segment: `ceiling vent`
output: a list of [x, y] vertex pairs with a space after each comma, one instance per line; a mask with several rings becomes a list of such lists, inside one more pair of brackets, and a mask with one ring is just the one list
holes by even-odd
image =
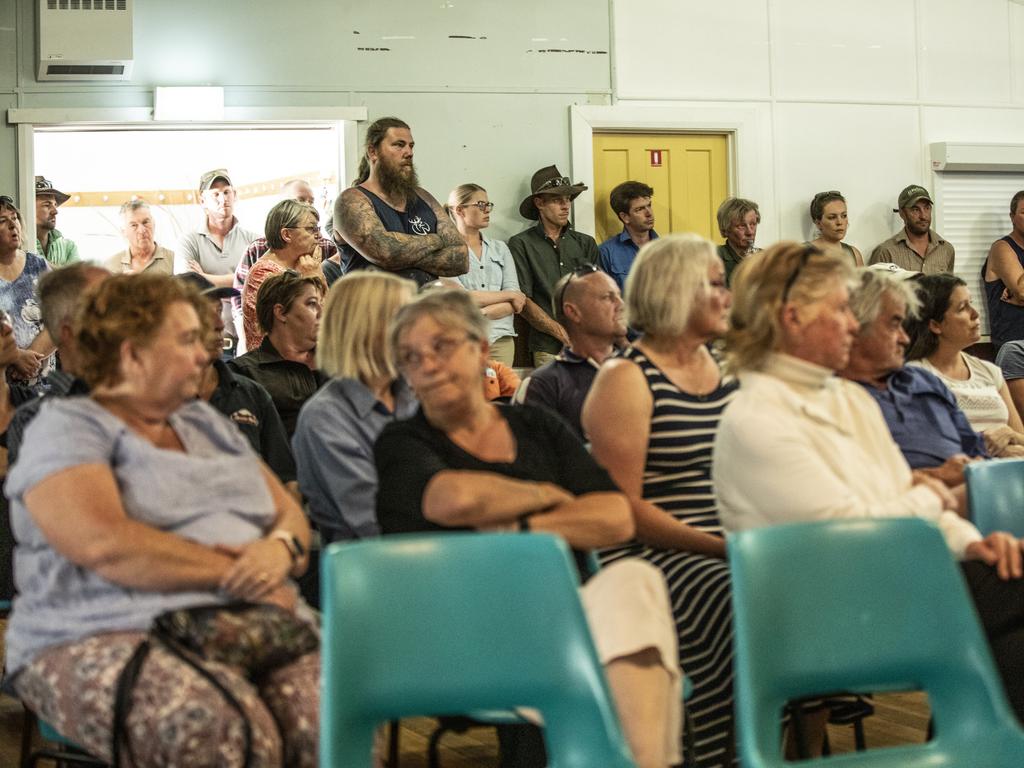
[[39, 0], [39, 81], [121, 81], [130, 79], [133, 61], [132, 16], [133, 0]]

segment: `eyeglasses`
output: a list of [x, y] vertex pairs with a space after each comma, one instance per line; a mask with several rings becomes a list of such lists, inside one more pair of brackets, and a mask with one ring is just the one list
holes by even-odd
[[484, 213], [489, 213], [494, 209], [495, 205], [493, 202], [478, 201], [474, 203], [467, 203], [463, 204], [463, 207], [475, 207]]
[[811, 256], [822, 253], [819, 249], [814, 246], [806, 246], [800, 256], [797, 266], [790, 275], [785, 284], [782, 294], [782, 305], [787, 302], [789, 294], [799, 275], [806, 266]]
[[842, 196], [840, 191], [836, 190], [829, 191], [816, 193], [814, 197], [815, 200], [827, 197], [837, 196], [840, 197]]
[[538, 187], [537, 191], [565, 186], [572, 186], [572, 183], [569, 177], [556, 177], [545, 182]]
[[428, 349], [424, 351], [409, 349], [400, 349], [398, 355], [399, 367], [407, 371], [416, 371], [422, 366], [428, 357], [437, 360], [447, 359], [458, 347], [474, 338], [468, 335], [464, 335], [460, 337], [448, 336], [441, 336], [432, 341]]
[[593, 273], [600, 271], [598, 267], [592, 264], [584, 264], [575, 268], [572, 272], [568, 273], [568, 277], [562, 285], [555, 298], [554, 308], [557, 316], [558, 309], [562, 306], [565, 294], [569, 285], [574, 278], [581, 278]]
[[288, 229], [297, 230], [304, 230], [309, 233], [313, 235], [319, 234], [319, 226], [290, 226], [284, 228]]

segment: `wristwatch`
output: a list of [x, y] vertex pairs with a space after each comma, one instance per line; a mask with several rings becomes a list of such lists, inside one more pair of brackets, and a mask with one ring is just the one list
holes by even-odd
[[300, 540], [292, 532], [285, 530], [275, 530], [269, 534], [268, 538], [279, 540], [286, 546], [294, 564], [306, 554], [305, 548]]

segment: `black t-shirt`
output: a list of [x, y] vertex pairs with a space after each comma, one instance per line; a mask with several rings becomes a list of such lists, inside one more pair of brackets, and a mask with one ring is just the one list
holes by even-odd
[[[558, 416], [544, 409], [526, 405], [514, 407], [496, 405], [516, 438], [516, 459], [510, 463], [482, 461], [459, 447], [442, 432], [428, 423], [421, 409], [410, 420], [388, 423], [375, 444], [375, 459], [378, 473], [377, 518], [384, 534], [456, 530], [440, 526], [425, 519], [422, 512], [422, 498], [427, 485], [434, 475], [445, 470], [469, 470], [493, 472], [518, 480], [553, 483], [576, 495], [619, 490], [606, 471], [597, 464], [567, 424]], [[584, 565], [585, 556], [577, 552], [577, 564]]]

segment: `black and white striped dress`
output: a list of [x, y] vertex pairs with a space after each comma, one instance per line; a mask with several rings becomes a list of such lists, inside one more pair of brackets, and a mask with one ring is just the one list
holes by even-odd
[[[681, 668], [694, 685], [693, 695], [686, 705], [694, 723], [698, 760], [702, 768], [731, 765], [734, 752], [731, 587], [727, 561], [677, 550], [659, 549], [636, 542], [601, 552], [603, 564], [628, 556], [642, 557], [663, 571], [667, 584], [678, 632]], [[654, 404], [643, 482], [643, 497], [679, 520], [705, 532], [721, 536], [723, 532], [718, 516], [711, 478], [712, 445], [722, 411], [736, 392], [736, 382], [724, 383], [708, 395], [696, 396], [680, 391], [638, 348], [630, 348], [624, 356], [639, 365], [645, 374], [653, 396]]]

